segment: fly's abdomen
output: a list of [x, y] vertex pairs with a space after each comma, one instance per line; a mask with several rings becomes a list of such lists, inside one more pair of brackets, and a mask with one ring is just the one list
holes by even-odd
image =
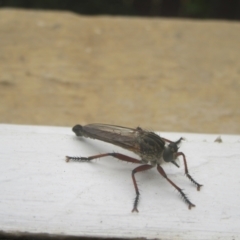
[[110, 134], [112, 135], [112, 133], [109, 133], [104, 132], [103, 130], [96, 128], [93, 124], [93, 127], [91, 124], [83, 126], [81, 125], [75, 125], [72, 129], [76, 136], [84, 137], [88, 138], [97, 139], [104, 141], [102, 138], [106, 137], [107, 134], [109, 135]]
[[72, 130], [77, 136], [95, 139], [109, 143], [116, 145], [134, 152], [136, 152], [138, 155], [140, 152], [138, 144], [136, 144], [137, 130], [128, 128], [119, 127], [119, 126], [100, 124], [90, 124], [83, 126], [79, 125], [75, 125]]
[[72, 129], [73, 132], [78, 136], [84, 136], [83, 133], [83, 127], [80, 125], [75, 125]]
[[90, 127], [89, 126], [89, 125], [84, 126], [80, 125], [75, 125], [72, 129], [72, 130], [76, 135], [77, 136], [89, 138], [102, 140], [103, 135], [101, 130]]

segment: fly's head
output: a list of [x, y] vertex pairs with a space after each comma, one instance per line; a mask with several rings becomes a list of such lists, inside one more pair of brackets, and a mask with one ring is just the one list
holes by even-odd
[[170, 144], [166, 146], [163, 152], [163, 160], [166, 162], [170, 162], [174, 164], [175, 166], [179, 167], [179, 166], [175, 161], [177, 156], [176, 153], [177, 153], [180, 146], [180, 144], [183, 139], [184, 138], [180, 138], [179, 140], [175, 142], [171, 142]]

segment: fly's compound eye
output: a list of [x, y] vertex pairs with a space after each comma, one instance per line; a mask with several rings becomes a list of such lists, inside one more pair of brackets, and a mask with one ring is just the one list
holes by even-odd
[[163, 158], [165, 162], [171, 162], [173, 159], [173, 152], [171, 148], [169, 147], [167, 147], [163, 152]]
[[177, 151], [178, 151], [178, 147], [176, 143], [171, 143], [164, 149], [163, 154], [163, 160], [166, 162], [170, 162], [177, 166], [178, 167], [179, 167], [176, 163], [175, 161], [175, 157], [174, 156]]

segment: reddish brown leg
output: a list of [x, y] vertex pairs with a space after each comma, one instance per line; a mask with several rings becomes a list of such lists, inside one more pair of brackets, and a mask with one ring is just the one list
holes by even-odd
[[188, 205], [189, 209], [191, 209], [191, 207], [195, 207], [196, 206], [192, 203], [190, 201], [187, 197], [185, 193], [174, 183], [168, 178], [162, 167], [158, 164], [157, 167], [158, 172], [174, 187], [176, 188], [181, 195], [183, 199]]
[[119, 153], [104, 153], [106, 154], [102, 154], [86, 157], [74, 157], [66, 156], [66, 162], [69, 162], [71, 160], [76, 161], [80, 161], [82, 162], [87, 161], [87, 162], [92, 160], [95, 159], [104, 157], [111, 156], [123, 161], [134, 163], [142, 164], [142, 162], [140, 160], [133, 158], [130, 157]]
[[[168, 139], [160, 137], [166, 142], [171, 143], [177, 143]], [[179, 142], [185, 139], [181, 137], [177, 142]]]
[[184, 161], [185, 173], [188, 178], [191, 182], [197, 186], [197, 190], [199, 191], [202, 185], [196, 182], [191, 176], [188, 171], [187, 163], [186, 158], [184, 154], [185, 153], [179, 152], [175, 155], [177, 156], [175, 157], [182, 156]]
[[[70, 160], [77, 161], [90, 161], [94, 159], [110, 156], [114, 157], [123, 161], [134, 163], [142, 164], [143, 163], [139, 160], [122, 154], [116, 153], [104, 153], [106, 154], [101, 154], [88, 157], [74, 157], [66, 156], [66, 161], [69, 162]], [[149, 165], [145, 164], [147, 165], [142, 165], [136, 168], [132, 171], [132, 176], [134, 187], [136, 192], [136, 196], [135, 198], [132, 212], [136, 211], [137, 213], [138, 211], [137, 207], [138, 205], [139, 199], [139, 195], [140, 195], [139, 191], [134, 174], [138, 172], [144, 171], [149, 169], [153, 167], [154, 166]]]
[[169, 143], [173, 143], [174, 142], [165, 138], [160, 137], [164, 140], [164, 141]]
[[134, 187], [136, 192], [136, 196], [135, 198], [133, 207], [132, 212], [136, 212], [134, 211], [138, 212], [137, 205], [138, 207], [140, 193], [139, 192], [139, 191], [136, 181], [134, 174], [138, 172], [139, 172], [151, 169], [152, 167], [153, 169], [153, 166], [146, 164], [147, 165], [142, 165], [136, 168], [132, 171], [132, 176]]

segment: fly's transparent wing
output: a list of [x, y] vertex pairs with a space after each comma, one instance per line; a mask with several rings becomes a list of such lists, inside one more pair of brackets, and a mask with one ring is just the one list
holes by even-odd
[[137, 153], [139, 153], [140, 149], [137, 139], [139, 137], [139, 133], [144, 130], [140, 128], [132, 129], [134, 128], [129, 128], [118, 126], [106, 124], [101, 124], [95, 123], [97, 124], [89, 124], [84, 126], [78, 125], [76, 125], [73, 129], [74, 132], [79, 136], [89, 137], [90, 138], [99, 140], [113, 144]]
[[136, 134], [137, 129], [129, 128], [115, 125], [95, 123], [93, 124], [89, 124], [84, 126], [85, 129], [91, 129], [89, 128], [96, 130], [112, 133], [116, 133], [117, 134], [129, 136], [130, 135]]

